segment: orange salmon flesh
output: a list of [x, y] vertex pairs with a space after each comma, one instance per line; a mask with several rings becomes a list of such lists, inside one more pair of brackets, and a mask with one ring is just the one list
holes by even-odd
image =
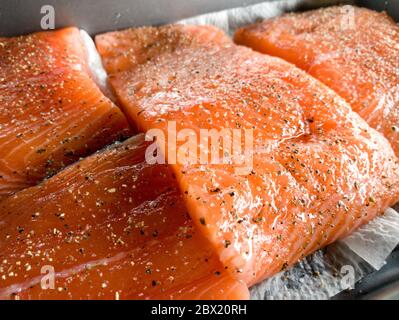
[[[170, 25], [156, 28], [147, 27], [107, 33], [96, 37], [96, 43], [109, 77], [110, 83], [127, 117], [143, 132], [157, 128], [167, 136], [169, 123], [175, 120], [177, 131], [187, 129], [197, 134], [202, 129], [253, 129], [252, 169], [243, 176], [234, 170], [240, 165], [193, 162], [187, 163], [169, 163], [175, 174], [190, 216], [200, 232], [211, 242], [221, 261], [232, 276], [243, 281], [250, 286], [286, 268], [312, 252], [348, 234], [397, 202], [399, 193], [398, 161], [387, 140], [358, 116], [342, 98], [303, 71], [280, 59], [254, 52], [250, 49], [235, 45], [222, 31], [210, 26]], [[168, 156], [169, 138], [164, 146], [160, 143], [160, 152]], [[216, 149], [223, 148], [222, 141], [218, 138]], [[178, 141], [176, 148], [182, 147], [186, 141]]]
[[57, 31], [42, 32], [30, 35], [11, 38], [0, 38], [0, 199], [22, 189], [36, 184], [44, 178], [52, 175], [67, 165], [93, 152], [114, 141], [132, 135], [131, 131], [123, 114], [109, 99], [105, 97], [90, 76], [86, 60], [86, 51], [77, 28], [67, 28]]
[[[26, 189], [0, 203], [0, 259], [2, 263], [0, 271], [0, 299], [205, 299], [248, 299], [249, 295], [247, 287], [230, 276], [225, 270], [207, 240], [196, 231], [190, 218], [172, 172], [166, 165], [150, 165], [145, 162], [144, 155], [146, 147], [143, 136], [139, 135], [91, 156], [71, 166], [40, 185]], [[54, 271], [54, 286], [43, 277], [50, 271]]]
[[[95, 39], [117, 106], [103, 94], [91, 76], [87, 49], [77, 27], [11, 38], [0, 38], [0, 215], [0, 299], [249, 299], [249, 287], [291, 266], [309, 254], [348, 235], [399, 201], [399, 148], [398, 77], [399, 29], [387, 15], [356, 7], [344, 6], [286, 15], [238, 29], [232, 41], [223, 31], [211, 26], [175, 25], [135, 28], [100, 34]], [[204, 131], [216, 133], [216, 138], [202, 140]], [[136, 130], [141, 133], [122, 142], [114, 142], [133, 135]]]
[[236, 43], [248, 46], [258, 51], [282, 58], [293, 63], [313, 76], [334, 90], [348, 102], [354, 110], [374, 128], [381, 132], [390, 142], [395, 152], [399, 156], [399, 26], [385, 13], [380, 13], [364, 8], [349, 6], [331, 7], [301, 13], [294, 13], [268, 20], [237, 30], [234, 37]]

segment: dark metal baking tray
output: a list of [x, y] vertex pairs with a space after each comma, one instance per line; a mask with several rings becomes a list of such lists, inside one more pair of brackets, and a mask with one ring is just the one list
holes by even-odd
[[[24, 34], [41, 30], [40, 22], [43, 15], [41, 11], [42, 6], [47, 5], [53, 6], [55, 10], [55, 28], [74, 25], [84, 29], [92, 34], [134, 26], [149, 25], [158, 25], [201, 14], [231, 8], [249, 5], [266, 1], [264, 0], [133, 0], [64, 0], [0, 0], [0, 36], [10, 36]], [[356, 285], [355, 290], [340, 293], [334, 299], [399, 299], [399, 246], [388, 259], [386, 265], [380, 270], [369, 275]], [[399, 23], [399, 0], [357, 0], [356, 5], [367, 7], [380, 11], [384, 10]], [[305, 6], [297, 9], [307, 9], [310, 2], [313, 7], [316, 1], [305, 1]]]

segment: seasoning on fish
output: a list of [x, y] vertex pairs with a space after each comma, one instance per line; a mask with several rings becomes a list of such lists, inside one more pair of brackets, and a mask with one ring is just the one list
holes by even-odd
[[126, 119], [119, 109], [107, 98], [103, 95], [90, 76], [86, 59], [86, 50], [77, 28], [67, 28], [62, 30], [42, 32], [29, 35], [10, 38], [0, 38], [0, 199], [19, 190], [33, 185], [83, 156], [87, 155], [114, 141], [131, 135]]
[[149, 165], [144, 158], [146, 147], [143, 136], [139, 135], [97, 153], [74, 164], [37, 186], [25, 189], [6, 199], [0, 204], [0, 299], [217, 299], [248, 299], [249, 295], [246, 285], [232, 278], [225, 270], [209, 244], [195, 228], [190, 218], [172, 172], [165, 164]]
[[[96, 37], [96, 43], [109, 76], [111, 84], [126, 114], [139, 129], [156, 137], [160, 153], [165, 155], [176, 176], [192, 220], [213, 245], [226, 269], [234, 276], [251, 285], [293, 264], [306, 255], [348, 234], [380, 213], [399, 200], [399, 171], [398, 161], [385, 138], [366, 124], [342, 98], [303, 71], [280, 59], [257, 53], [247, 48], [235, 45], [218, 29], [208, 26], [169, 25], [157, 28], [147, 27], [107, 33]], [[234, 143], [246, 153], [228, 153], [223, 144], [234, 128], [233, 134], [252, 132], [252, 147], [250, 137]], [[218, 163], [200, 156], [207, 146], [219, 151], [219, 159], [229, 161]], [[198, 141], [205, 129], [221, 134], [212, 141]], [[185, 158], [181, 156], [191, 152], [194, 157]], [[249, 167], [240, 160], [251, 160]]]
[[349, 102], [353, 110], [357, 112], [374, 128], [381, 132], [390, 142], [395, 152], [399, 156], [399, 26], [385, 13], [380, 13], [364, 8], [349, 6], [331, 7], [300, 13], [293, 13], [251, 25], [238, 30], [235, 34], [236, 43], [248, 46], [258, 51], [280, 57], [295, 64], [334, 90]]

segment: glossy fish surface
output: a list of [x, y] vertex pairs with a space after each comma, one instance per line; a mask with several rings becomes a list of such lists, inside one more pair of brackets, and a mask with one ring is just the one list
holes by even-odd
[[[347, 235], [398, 201], [399, 191], [398, 161], [388, 141], [379, 133], [370, 127], [340, 96], [306, 73], [281, 59], [255, 52], [248, 48], [235, 45], [221, 30], [208, 26], [167, 25], [159, 28], [147, 27], [107, 33], [96, 37], [96, 43], [109, 77], [110, 83], [127, 117], [143, 132], [160, 133], [158, 141], [159, 148], [176, 176], [178, 186], [184, 196], [189, 214], [197, 228], [212, 244], [225, 268], [233, 277], [245, 281], [249, 286], [288, 267], [315, 250]], [[234, 143], [246, 153], [237, 154], [224, 149], [224, 138], [233, 136], [237, 132], [250, 137]], [[202, 130], [216, 130], [220, 135], [212, 142], [200, 140]], [[217, 153], [222, 162], [212, 162], [207, 152], [203, 160], [200, 153], [210, 145]], [[180, 158], [191, 150], [195, 154], [187, 161]]]
[[65, 166], [91, 153], [116, 140], [126, 138], [132, 134], [124, 115], [100, 90], [91, 78], [87, 63], [87, 53], [78, 28], [67, 28], [62, 30], [42, 32], [13, 38], [0, 38], [0, 199], [24, 188], [31, 186], [52, 175]]
[[399, 26], [385, 13], [378, 13], [365, 8], [349, 6], [331, 7], [300, 13], [293, 13], [251, 25], [237, 30], [235, 34], [235, 42], [247, 46], [264, 53], [280, 57], [298, 66], [334, 90], [348, 102], [354, 110], [374, 128], [381, 132], [390, 142], [397, 155], [399, 154]]
[[196, 229], [187, 214], [187, 210], [172, 171], [165, 165], [150, 165], [145, 162], [145, 151], [148, 144], [144, 140], [143, 135], [139, 135], [94, 154], [72, 165], [41, 184], [21, 191], [3, 201], [0, 206], [0, 299], [9, 299], [248, 299], [249, 295], [246, 285], [234, 279], [225, 270], [209, 243]]

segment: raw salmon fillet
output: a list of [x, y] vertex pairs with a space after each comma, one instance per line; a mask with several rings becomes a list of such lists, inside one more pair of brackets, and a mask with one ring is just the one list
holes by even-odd
[[290, 14], [268, 20], [237, 30], [235, 37], [236, 43], [245, 45], [261, 52], [280, 57], [295, 64], [333, 89], [350, 103], [353, 110], [357, 112], [374, 128], [381, 132], [390, 142], [395, 152], [399, 156], [399, 26], [385, 13], [378, 13], [368, 9], [349, 6], [331, 7], [302, 13]]
[[[21, 191], [3, 201], [0, 208], [0, 298], [39, 299], [247, 299], [249, 295], [247, 287], [230, 276], [225, 270], [207, 240], [196, 231], [190, 218], [172, 172], [166, 165], [145, 163], [144, 154], [147, 145], [142, 134], [108, 148], [74, 164], [41, 184]], [[44, 289], [50, 284], [44, 277], [50, 272], [47, 266], [51, 266], [55, 272], [54, 289]]]
[[67, 28], [57, 31], [51, 31], [11, 38], [0, 38], [0, 198], [32, 185], [53, 174], [61, 168], [115, 140], [131, 135], [126, 119], [119, 109], [109, 99], [104, 96], [90, 77], [86, 59], [86, 51], [77, 28]]
[[[96, 37], [96, 43], [114, 90], [126, 114], [142, 132], [158, 128], [166, 137], [157, 141], [160, 153], [165, 155], [176, 176], [190, 215], [197, 228], [209, 239], [227, 270], [235, 277], [251, 285], [293, 264], [306, 255], [348, 234], [380, 213], [399, 199], [398, 161], [387, 140], [358, 116], [342, 98], [303, 71], [280, 59], [257, 53], [247, 48], [234, 45], [230, 39], [219, 30], [210, 26], [192, 26], [170, 25], [157, 28], [147, 27], [108, 33]], [[170, 161], [174, 151], [183, 152], [188, 139], [176, 141], [176, 151], [167, 134], [171, 124], [176, 125], [177, 133], [189, 130], [198, 139], [200, 129], [228, 129], [253, 130], [253, 146], [245, 156], [254, 160], [250, 170], [236, 171], [241, 165], [236, 157], [230, 157], [233, 163], [202, 162], [199, 156], [192, 161]], [[223, 139], [216, 139], [216, 150], [223, 149]], [[197, 152], [203, 150], [206, 143], [198, 140]], [[220, 158], [229, 156], [221, 153]]]

